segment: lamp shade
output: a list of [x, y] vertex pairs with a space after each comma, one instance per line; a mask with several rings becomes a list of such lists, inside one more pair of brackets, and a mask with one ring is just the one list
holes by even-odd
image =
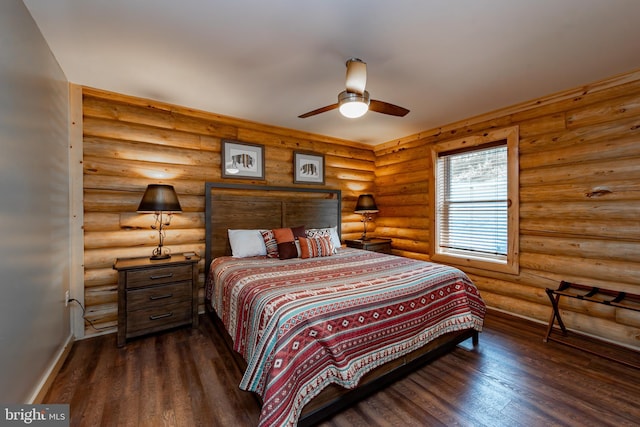
[[160, 184], [149, 184], [144, 194], [137, 211], [141, 213], [152, 212], [181, 212], [182, 210], [176, 193], [173, 186]]
[[370, 194], [363, 194], [358, 197], [356, 206], [354, 212], [362, 214], [367, 213], [374, 213], [379, 212], [378, 208], [372, 195]]

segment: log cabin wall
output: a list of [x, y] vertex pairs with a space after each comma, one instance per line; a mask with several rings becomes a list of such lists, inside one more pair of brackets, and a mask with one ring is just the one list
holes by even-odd
[[[183, 212], [174, 216], [166, 234], [166, 244], [174, 254], [191, 250], [204, 255], [205, 238], [204, 213], [204, 190], [206, 181], [304, 187], [318, 187], [313, 185], [293, 184], [293, 150], [322, 153], [325, 157], [325, 188], [342, 189], [342, 238], [357, 238], [361, 232], [360, 217], [352, 213], [359, 193], [374, 191], [375, 159], [372, 147], [351, 142], [273, 127], [89, 88], [82, 88], [84, 220], [84, 295], [87, 317], [95, 327], [87, 325], [84, 332], [87, 336], [102, 332], [114, 332], [117, 324], [117, 275], [112, 266], [116, 258], [149, 256], [158, 241], [157, 231], [151, 230], [152, 215], [137, 214], [136, 210], [147, 185], [151, 183], [171, 184], [176, 188]], [[265, 147], [265, 180], [221, 179], [221, 139], [261, 144]], [[203, 288], [200, 294], [200, 310], [203, 311]], [[200, 285], [205, 283], [201, 272]], [[200, 266], [204, 272], [204, 260]]]
[[[551, 307], [544, 289], [557, 287], [561, 279], [640, 295], [640, 72], [634, 72], [583, 87], [525, 103], [375, 147], [376, 159], [376, 199], [379, 208], [376, 235], [392, 238], [394, 254], [423, 259], [430, 259], [429, 228], [432, 220], [428, 194], [432, 147], [468, 135], [480, 135], [487, 130], [519, 125], [520, 209], [520, 270], [518, 275], [503, 274], [471, 269], [464, 269], [479, 287], [483, 297], [490, 307], [545, 322], [549, 320]], [[561, 304], [563, 319], [568, 327], [640, 350], [640, 317], [637, 312], [572, 300]]]

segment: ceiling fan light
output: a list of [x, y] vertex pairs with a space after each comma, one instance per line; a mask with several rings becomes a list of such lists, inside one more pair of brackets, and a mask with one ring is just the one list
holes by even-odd
[[363, 95], [344, 91], [339, 94], [339, 110], [342, 115], [348, 118], [357, 118], [363, 116], [368, 111], [369, 103], [369, 94], [365, 91]]
[[359, 101], [352, 101], [340, 105], [339, 110], [342, 115], [348, 118], [357, 118], [363, 116], [368, 110], [368, 106], [366, 103]]

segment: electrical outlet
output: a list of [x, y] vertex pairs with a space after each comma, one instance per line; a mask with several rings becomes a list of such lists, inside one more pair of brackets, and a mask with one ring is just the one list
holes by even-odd
[[65, 292], [65, 307], [67, 307], [69, 302], [70, 296], [70, 292], [71, 291], [67, 290]]

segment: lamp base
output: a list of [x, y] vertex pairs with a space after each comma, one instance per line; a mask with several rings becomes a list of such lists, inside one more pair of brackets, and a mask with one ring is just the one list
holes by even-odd
[[361, 235], [361, 236], [359, 240], [364, 241], [368, 241], [373, 239], [374, 237], [369, 236], [366, 231]]
[[153, 250], [151, 257], [150, 255], [150, 260], [162, 260], [171, 258], [171, 253], [169, 249], [161, 245], [159, 246]]

